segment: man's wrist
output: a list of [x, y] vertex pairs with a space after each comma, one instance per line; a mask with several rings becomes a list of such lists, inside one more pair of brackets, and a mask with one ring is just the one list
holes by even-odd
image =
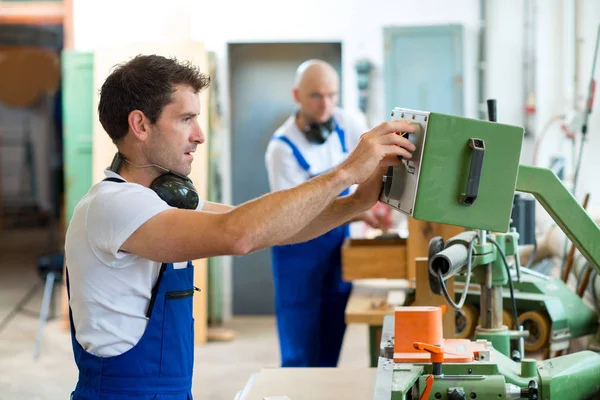
[[355, 183], [353, 177], [347, 170], [340, 166], [332, 170], [333, 176], [333, 178], [335, 182], [339, 182], [344, 188], [344, 189], [349, 187], [353, 185]]
[[352, 221], [365, 221], [365, 213], [370, 209], [369, 205], [364, 203], [355, 193], [353, 193], [346, 197], [348, 213], [352, 216]]

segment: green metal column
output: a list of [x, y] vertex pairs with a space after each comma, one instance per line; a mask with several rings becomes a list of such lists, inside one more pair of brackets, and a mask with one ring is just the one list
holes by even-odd
[[63, 117], [63, 140], [65, 187], [65, 209], [67, 226], [70, 221], [75, 206], [87, 192], [92, 184], [92, 138], [94, 113], [93, 108], [93, 53], [64, 51], [61, 56], [62, 62]]

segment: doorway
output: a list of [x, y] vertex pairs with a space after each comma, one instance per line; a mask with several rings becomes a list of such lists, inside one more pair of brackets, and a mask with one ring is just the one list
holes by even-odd
[[[274, 132], [294, 111], [295, 107], [292, 92], [296, 68], [306, 59], [317, 58], [328, 62], [337, 70], [341, 77], [341, 43], [241, 43], [228, 45], [229, 80], [230, 84], [232, 193], [233, 204], [238, 205], [269, 192], [268, 181], [264, 158], [267, 146]], [[270, 248], [249, 255], [233, 258], [233, 315], [261, 315], [274, 313], [273, 285], [272, 281]]]

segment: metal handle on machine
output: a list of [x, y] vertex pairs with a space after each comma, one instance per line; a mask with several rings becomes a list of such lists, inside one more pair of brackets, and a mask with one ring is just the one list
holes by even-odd
[[485, 150], [485, 144], [483, 140], [476, 138], [469, 138], [469, 147], [472, 149], [470, 166], [468, 178], [465, 192], [460, 195], [460, 203], [469, 206], [473, 204], [477, 199], [483, 165]]
[[420, 342], [414, 342], [413, 345], [414, 349], [425, 351], [429, 352], [432, 364], [432, 375], [437, 376], [442, 376], [442, 364], [444, 360], [444, 351], [442, 347], [438, 345], [434, 345]]

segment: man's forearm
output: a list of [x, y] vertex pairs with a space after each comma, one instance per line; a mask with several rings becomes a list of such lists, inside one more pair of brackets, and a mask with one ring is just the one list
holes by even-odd
[[279, 244], [296, 235], [323, 212], [327, 206], [334, 202], [337, 196], [353, 183], [351, 178], [342, 169], [335, 169], [331, 171], [312, 179], [294, 188], [265, 195], [257, 199], [243, 204], [229, 212], [228, 227], [238, 237], [246, 242], [244, 246], [249, 252]]
[[322, 235], [327, 232], [336, 227], [347, 223], [360, 220], [356, 217], [364, 211], [361, 205], [355, 201], [351, 196], [346, 196], [334, 200], [322, 213], [299, 232], [290, 238], [279, 243], [280, 245], [298, 243], [307, 241]]

